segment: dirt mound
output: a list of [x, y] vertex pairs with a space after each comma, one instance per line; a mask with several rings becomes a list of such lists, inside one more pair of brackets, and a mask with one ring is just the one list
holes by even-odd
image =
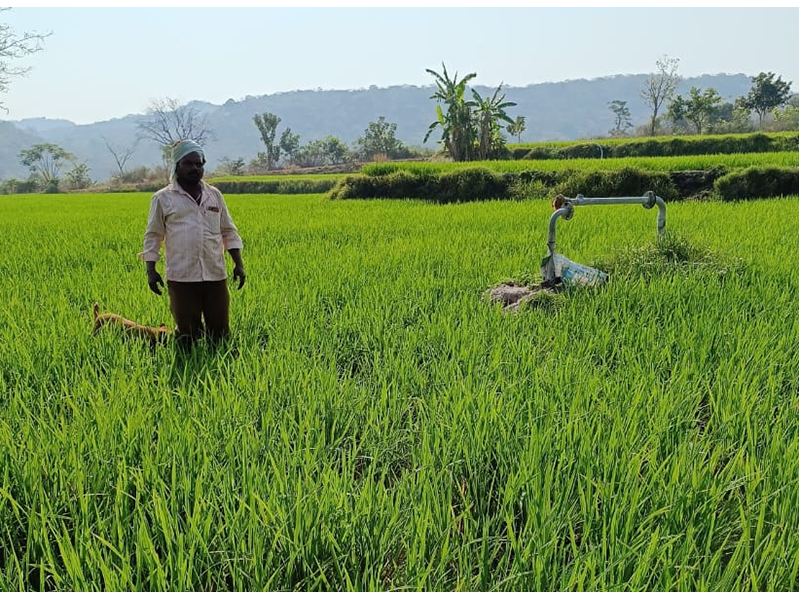
[[513, 281], [502, 283], [491, 288], [484, 295], [489, 301], [503, 303], [503, 312], [517, 312], [524, 305], [544, 295], [551, 295], [557, 293], [557, 288], [554, 286], [534, 285], [529, 287], [521, 285]]

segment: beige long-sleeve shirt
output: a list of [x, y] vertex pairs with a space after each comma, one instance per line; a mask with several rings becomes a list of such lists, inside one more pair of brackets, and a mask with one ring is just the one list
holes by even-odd
[[144, 237], [144, 251], [138, 255], [145, 261], [158, 261], [161, 244], [165, 246], [166, 277], [167, 281], [186, 282], [215, 281], [225, 280], [227, 276], [224, 254], [225, 250], [243, 248], [243, 243], [231, 218], [221, 192], [216, 188], [201, 181], [202, 193], [199, 204], [175, 182], [155, 193], [151, 201], [148, 222]]

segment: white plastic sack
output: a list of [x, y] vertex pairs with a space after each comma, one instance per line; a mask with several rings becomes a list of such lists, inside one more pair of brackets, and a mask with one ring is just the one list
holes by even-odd
[[547, 257], [542, 261], [541, 270], [542, 277], [546, 281], [557, 277], [561, 279], [562, 283], [568, 285], [593, 286], [605, 283], [608, 279], [608, 274], [597, 269], [578, 263], [574, 262], [559, 254], [554, 254]]

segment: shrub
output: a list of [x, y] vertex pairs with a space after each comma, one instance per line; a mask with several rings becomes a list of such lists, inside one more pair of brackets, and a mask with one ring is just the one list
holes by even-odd
[[612, 153], [614, 157], [650, 156], [664, 156], [664, 142], [650, 139], [652, 140], [641, 140], [622, 143], [614, 147]]
[[531, 151], [528, 147], [516, 147], [511, 149], [510, 148], [511, 159], [516, 160], [526, 159]]
[[542, 160], [560, 158], [558, 154], [558, 149], [549, 147], [542, 146], [529, 149], [527, 153], [522, 158], [526, 160]]
[[763, 198], [794, 195], [798, 194], [798, 168], [770, 167], [751, 167], [734, 171], [717, 179], [714, 184], [714, 190], [722, 199], [727, 201], [754, 198]]
[[593, 158], [610, 157], [610, 148], [611, 147], [593, 143], [585, 143], [564, 147], [559, 153], [561, 158]]
[[0, 182], [0, 194], [25, 194], [36, 193], [39, 189], [39, 181], [33, 177], [26, 180], [18, 180], [13, 178]]
[[364, 199], [386, 197], [378, 194], [379, 184], [380, 178], [368, 175], [357, 174], [346, 176], [338, 180], [330, 191], [329, 199], [341, 199], [364, 198]]
[[512, 199], [541, 198], [561, 193], [570, 197], [581, 194], [587, 197], [638, 197], [651, 190], [665, 200], [673, 202], [689, 197], [704, 197], [714, 192], [724, 199], [754, 198], [798, 194], [798, 172], [796, 168], [768, 167], [741, 169], [727, 176], [722, 168], [690, 171], [656, 172], [630, 167], [613, 170], [590, 170], [568, 169], [561, 171], [540, 171], [532, 170], [502, 173], [479, 167], [450, 171], [435, 171], [422, 169], [406, 170], [393, 169], [385, 175], [364, 174], [352, 175], [340, 179], [329, 195], [330, 199], [373, 198], [415, 198], [441, 203], [450, 203], [489, 199]]
[[485, 168], [469, 168], [467, 169], [445, 173], [440, 176], [440, 192], [436, 200], [446, 202], [459, 202], [495, 198], [508, 198], [508, 185], [500, 174]]
[[333, 199], [368, 198], [413, 198], [433, 201], [437, 203], [453, 203], [494, 198], [509, 198], [509, 183], [503, 175], [484, 168], [467, 168], [462, 170], [447, 172], [440, 172], [393, 170], [384, 175], [362, 174], [348, 176], [341, 179], [332, 190], [329, 197]]
[[59, 184], [59, 180], [56, 178], [50, 178], [46, 183], [43, 190], [43, 193], [48, 194], [55, 194], [60, 193]]
[[640, 196], [650, 190], [666, 200], [674, 200], [679, 198], [678, 191], [667, 173], [650, 172], [628, 167], [615, 171], [575, 171], [568, 174], [556, 187], [557, 192], [572, 197], [578, 194], [590, 197]]

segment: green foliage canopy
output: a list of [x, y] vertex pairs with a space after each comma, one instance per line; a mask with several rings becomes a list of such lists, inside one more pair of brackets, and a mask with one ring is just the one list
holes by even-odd
[[[472, 160], [474, 152], [475, 136], [472, 120], [472, 111], [474, 103], [465, 99], [465, 92], [467, 83], [476, 77], [478, 73], [470, 73], [459, 80], [457, 72], [450, 78], [443, 62], [442, 65], [442, 75], [430, 69], [425, 70], [434, 77], [438, 89], [430, 98], [437, 100], [437, 120], [431, 123], [423, 141], [425, 143], [436, 128], [441, 128], [442, 132], [441, 142], [445, 147], [453, 160], [458, 162]], [[446, 111], [442, 110], [442, 105], [446, 106]]]
[[52, 181], [57, 181], [61, 169], [63, 168], [65, 161], [75, 161], [75, 156], [57, 145], [49, 143], [32, 145], [32, 147], [19, 152], [20, 163], [25, 166], [30, 170], [32, 175], [38, 178], [46, 185]]
[[501, 135], [500, 121], [513, 125], [514, 121], [506, 114], [505, 109], [516, 105], [516, 103], [504, 101], [505, 94], [500, 95], [501, 85], [495, 91], [491, 97], [482, 98], [477, 91], [471, 90], [475, 104], [475, 111], [474, 118], [478, 141], [476, 159], [485, 160], [496, 156], [504, 145], [504, 140]]
[[77, 162], [70, 171], [66, 173], [66, 178], [69, 188], [75, 190], [90, 188], [95, 182], [90, 178], [90, 168], [85, 162], [77, 164]]
[[790, 82], [784, 82], [779, 75], [776, 79], [774, 72], [761, 72], [756, 77], [752, 78], [753, 86], [742, 102], [743, 106], [757, 113], [759, 117], [759, 128], [761, 128], [764, 116], [771, 110], [787, 103], [791, 96]]
[[695, 127], [696, 133], [700, 135], [711, 126], [718, 116], [723, 100], [717, 91], [713, 88], [709, 88], [702, 92], [697, 88], [693, 86], [690, 91], [689, 98], [685, 99], [679, 94], [669, 106], [668, 113], [671, 120], [676, 123], [687, 121]]
[[[491, 97], [483, 98], [473, 88], [472, 93], [473, 100], [465, 100], [466, 84], [475, 77], [477, 73], [471, 73], [459, 80], [457, 72], [451, 79], [443, 62], [442, 74], [426, 69], [436, 80], [437, 90], [430, 98], [437, 100], [437, 120], [431, 123], [422, 143], [426, 143], [431, 134], [439, 127], [442, 131], [441, 142], [455, 162], [482, 160], [499, 155], [505, 144], [501, 134], [500, 122], [515, 123], [504, 111], [517, 103], [505, 101], [505, 94], [500, 94], [502, 83], [495, 91]], [[447, 110], [441, 109], [443, 104]]]
[[356, 141], [356, 146], [359, 153], [366, 158], [371, 159], [379, 155], [384, 155], [388, 158], [400, 158], [408, 153], [401, 141], [396, 138], [396, 132], [397, 124], [387, 122], [384, 116], [380, 116], [378, 121], [369, 123], [364, 135]]
[[633, 127], [633, 124], [631, 120], [631, 114], [626, 101], [614, 100], [608, 103], [610, 110], [615, 114], [615, 125], [613, 129], [609, 131], [609, 134], [616, 137], [619, 136], [624, 135], [627, 130]]
[[260, 136], [266, 147], [266, 166], [267, 170], [272, 170], [279, 160], [281, 149], [280, 144], [275, 144], [275, 140], [277, 132], [277, 127], [281, 120], [279, 116], [266, 112], [261, 115], [254, 115], [253, 120], [260, 133]]

